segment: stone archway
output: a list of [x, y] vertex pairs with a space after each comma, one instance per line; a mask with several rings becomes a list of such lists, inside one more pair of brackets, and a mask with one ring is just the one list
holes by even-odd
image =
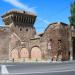
[[31, 51], [31, 59], [37, 61], [41, 60], [42, 56], [41, 51], [39, 47], [33, 47]]
[[28, 49], [24, 48], [22, 48], [20, 52], [20, 55], [21, 59], [25, 60], [28, 59], [29, 59], [29, 53]]
[[13, 49], [11, 52], [11, 57], [14, 63], [14, 60], [20, 59], [19, 58], [18, 50], [17, 49]]

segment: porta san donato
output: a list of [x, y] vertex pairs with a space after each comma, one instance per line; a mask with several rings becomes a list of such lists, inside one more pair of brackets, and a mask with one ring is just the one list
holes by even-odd
[[58, 22], [50, 23], [47, 28], [42, 32], [44, 33], [37, 34], [35, 27], [36, 18], [39, 16], [36, 16], [36, 15], [32, 13], [28, 13], [27, 11], [13, 10], [11, 11], [9, 11], [1, 16], [5, 25], [0, 27], [0, 61], [7, 60], [9, 60], [13, 62], [17, 62], [34, 61], [49, 61], [47, 60], [54, 61], [70, 61], [75, 59], [75, 28], [72, 26], [68, 24], [66, 24], [62, 22]]

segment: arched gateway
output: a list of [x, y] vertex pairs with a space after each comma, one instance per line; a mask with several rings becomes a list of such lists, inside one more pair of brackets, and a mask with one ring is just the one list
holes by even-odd
[[39, 47], [33, 47], [31, 51], [31, 59], [36, 61], [41, 60], [42, 56], [41, 51]]
[[20, 57], [23, 59], [28, 59], [29, 58], [29, 54], [28, 49], [24, 48], [22, 48], [20, 52]]

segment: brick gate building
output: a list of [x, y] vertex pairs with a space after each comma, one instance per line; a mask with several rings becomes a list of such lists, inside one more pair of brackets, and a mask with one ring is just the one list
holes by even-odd
[[0, 27], [0, 37], [1, 35], [0, 40], [1, 40], [0, 45], [0, 58], [3, 59], [11, 60], [15, 62], [16, 61], [41, 61], [45, 60], [45, 61], [49, 60], [53, 61], [70, 60], [75, 59], [75, 31], [74, 27], [71, 26], [67, 24], [61, 22], [57, 22], [49, 24], [48, 26], [43, 33], [39, 34], [38, 35], [34, 26], [35, 20], [36, 22], [36, 18], [37, 16], [35, 14], [29, 13], [25, 11], [21, 11], [13, 10], [11, 11], [10, 11], [3, 15], [2, 17], [5, 24], [5, 26], [4, 27]]

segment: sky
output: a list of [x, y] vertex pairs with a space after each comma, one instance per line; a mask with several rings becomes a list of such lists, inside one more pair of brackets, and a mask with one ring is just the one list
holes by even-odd
[[[37, 18], [36, 17], [36, 21], [34, 25], [36, 29], [37, 32], [44, 32], [45, 28], [51, 23], [56, 22], [63, 22], [69, 24], [69, 19], [68, 18], [70, 15], [70, 7], [72, 3], [74, 0], [0, 0], [0, 16], [8, 11], [13, 9], [20, 10], [25, 10], [36, 14]], [[0, 26], [3, 26], [4, 24], [1, 17], [0, 18]]]

